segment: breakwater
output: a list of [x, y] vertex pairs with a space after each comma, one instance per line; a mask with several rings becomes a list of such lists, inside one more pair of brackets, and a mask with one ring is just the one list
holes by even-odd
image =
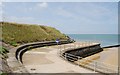
[[[100, 44], [94, 44], [96, 45], [92, 45], [78, 48], [73, 50], [69, 50], [62, 54], [64, 55], [65, 53], [69, 53], [69, 55], [66, 56], [69, 56], [70, 54], [73, 55], [75, 55], [71, 57], [76, 58], [77, 59], [71, 61], [77, 61], [78, 58], [75, 57], [78, 56], [84, 58], [86, 57], [97, 53], [103, 51], [103, 50], [100, 46]], [[71, 58], [67, 57], [68, 60], [71, 60]]]
[[64, 59], [76, 64], [79, 66], [83, 66], [83, 67], [91, 69], [91, 70], [103, 73], [118, 73], [119, 71], [119, 66], [115, 65], [112, 65], [108, 63], [104, 63], [102, 60], [102, 62], [95, 60], [90, 60], [92, 59], [88, 57], [95, 57], [96, 60], [96, 54], [101, 54], [99, 52], [103, 53], [105, 51], [102, 49], [107, 48], [119, 47], [119, 45], [108, 46], [103, 48], [99, 45], [101, 44], [93, 44], [95, 45], [86, 46], [82, 47], [79, 47], [75, 49], [70, 49], [63, 51], [62, 55], [63, 54], [61, 57], [64, 58]]

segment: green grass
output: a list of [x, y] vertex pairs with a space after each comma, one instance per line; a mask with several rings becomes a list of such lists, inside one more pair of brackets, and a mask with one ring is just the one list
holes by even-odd
[[9, 75], [6, 73], [0, 73], [0, 75]]
[[8, 53], [9, 51], [4, 47], [0, 46], [0, 54]]
[[3, 57], [1, 58], [8, 58], [8, 56], [6, 55], [9, 51], [5, 48], [6, 47], [0, 46], [0, 55], [1, 53]]
[[0, 28], [2, 28], [2, 36], [1, 40], [5, 42], [6, 43], [8, 43], [14, 46], [18, 46], [16, 45], [26, 43], [32, 42], [45, 41], [47, 41], [54, 40], [58, 38], [59, 39], [63, 40], [67, 39], [67, 37], [59, 31], [56, 29], [52, 27], [39, 25], [22, 24], [14, 23], [4, 22], [0, 22]]

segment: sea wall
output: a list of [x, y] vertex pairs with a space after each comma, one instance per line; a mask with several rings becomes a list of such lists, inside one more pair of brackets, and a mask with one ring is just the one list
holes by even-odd
[[51, 41], [41, 42], [29, 44], [19, 47], [16, 51], [15, 55], [16, 59], [22, 63], [24, 63], [22, 61], [22, 57], [25, 52], [31, 49], [40, 47], [49, 46], [58, 45], [72, 43], [72, 41], [66, 40], [68, 41], [64, 40], [63, 40], [58, 43], [54, 42], [56, 41]]
[[8, 57], [9, 57], [7, 60], [7, 62], [9, 66], [10, 70], [11, 68], [12, 73], [28, 73], [28, 72], [22, 63], [22, 57], [25, 52], [31, 49], [40, 47], [49, 46], [55, 45], [59, 44], [57, 45], [64, 44], [72, 43], [72, 41], [68, 40], [64, 40], [60, 41], [59, 43], [57, 43], [54, 41], [39, 42], [25, 44], [18, 47], [14, 48], [10, 50], [10, 53], [8, 53]]
[[[73, 61], [77, 61], [78, 58], [75, 57], [78, 56], [82, 58], [85, 58], [86, 57], [97, 53], [103, 51], [103, 50], [100, 45], [101, 44], [95, 44], [97, 45], [92, 45], [84, 47], [77, 48], [75, 49], [71, 49], [67, 51], [66, 50], [63, 54], [64, 57], [65, 53], [68, 53], [69, 55], [66, 55], [74, 58], [77, 58]], [[68, 59], [68, 60], [72, 58], [67, 57]], [[75, 55], [74, 56], [70, 56], [71, 53], [71, 55]]]

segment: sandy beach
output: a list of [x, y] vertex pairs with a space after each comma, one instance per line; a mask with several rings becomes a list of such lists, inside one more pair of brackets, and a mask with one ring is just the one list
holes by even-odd
[[[80, 63], [79, 64], [82, 66], [86, 67], [89, 66], [88, 68], [91, 67], [94, 71], [94, 67], [96, 66], [91, 66], [89, 65], [93, 65], [97, 64], [95, 65], [100, 67], [97, 68], [99, 69], [101, 67], [105, 68], [105, 71], [103, 68], [102, 72], [105, 72], [103, 71], [108, 72], [106, 71], [113, 73], [119, 72], [118, 71], [118, 48], [109, 48], [105, 49], [101, 52], [87, 57], [83, 59], [81, 59], [77, 61], [75, 61], [76, 64]], [[110, 70], [107, 70], [108, 69]]]
[[98, 61], [103, 62], [107, 64], [113, 65], [114, 66], [118, 66], [118, 48], [110, 48], [106, 49], [103, 49], [105, 50], [100, 53], [100, 59], [99, 57]]

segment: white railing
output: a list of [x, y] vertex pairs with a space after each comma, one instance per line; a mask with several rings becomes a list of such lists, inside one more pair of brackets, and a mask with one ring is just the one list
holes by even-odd
[[[89, 69], [92, 69], [93, 71], [95, 71], [95, 72], [102, 72], [102, 73], [118, 73], [118, 67], [117, 66], [113, 66], [114, 65], [106, 64], [107, 63], [99, 62], [94, 60], [94, 61], [93, 60], [89, 60], [89, 59], [84, 59], [85, 58], [79, 57], [79, 56], [76, 56], [69, 53], [65, 53], [64, 56], [61, 55], [61, 57], [62, 57], [67, 60], [69, 59], [69, 61], [73, 61], [77, 59], [76, 63], [78, 66], [83, 66], [83, 67], [89, 68]], [[74, 57], [73, 56], [74, 56]], [[75, 58], [74, 57], [75, 57]], [[75, 62], [74, 62], [75, 63]]]
[[[120, 71], [119, 67], [112, 65], [101, 62], [99, 62], [95, 60], [85, 59], [79, 56], [75, 56], [75, 55], [69, 53], [65, 53], [64, 52], [70, 48], [70, 49], [74, 49], [80, 47], [89, 46], [90, 45], [99, 44], [97, 43], [90, 43], [92, 42], [88, 43], [88, 41], [86, 45], [86, 43], [80, 44], [82, 43], [77, 44], [65, 45], [61, 45], [59, 49], [60, 49], [59, 55], [63, 58], [67, 60], [68, 60], [69, 57], [69, 61], [73, 61], [76, 60], [76, 59], [77, 57], [77, 59], [78, 60], [73, 63], [77, 62], [75, 63], [79, 66], [81, 66], [91, 69], [96, 72], [97, 70], [97, 72], [108, 73], [119, 73], [119, 69]], [[64, 55], [63, 57], [63, 52], [64, 54]], [[74, 57], [75, 57], [76, 57], [75, 59]]]

